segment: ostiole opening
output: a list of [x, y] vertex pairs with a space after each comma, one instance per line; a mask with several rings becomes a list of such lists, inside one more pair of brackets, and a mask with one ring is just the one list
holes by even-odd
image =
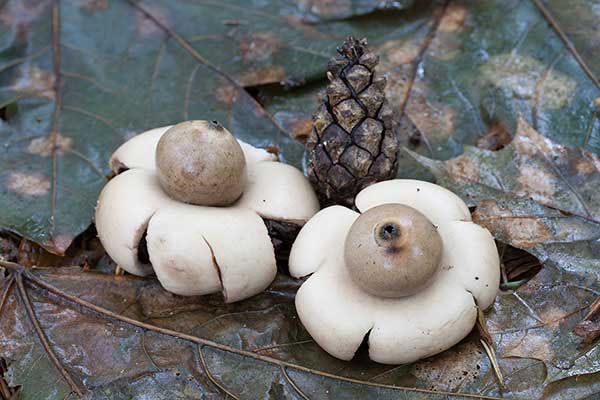
[[395, 226], [394, 226], [390, 224], [385, 224], [383, 228], [384, 231], [389, 234], [393, 234], [395, 231]]
[[393, 223], [386, 223], [381, 226], [380, 230], [380, 234], [383, 239], [389, 240], [398, 237], [400, 234], [400, 229], [397, 224]]
[[375, 228], [374, 234], [375, 242], [380, 246], [386, 247], [390, 245], [390, 243], [396, 242], [401, 236], [401, 230], [399, 225], [393, 222], [384, 222], [386, 223], [378, 224]]

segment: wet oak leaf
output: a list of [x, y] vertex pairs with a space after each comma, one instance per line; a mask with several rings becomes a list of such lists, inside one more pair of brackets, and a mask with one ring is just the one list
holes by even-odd
[[[400, 127], [398, 134], [411, 149], [425, 156], [438, 159], [449, 159], [463, 153], [463, 145], [485, 144], [486, 137], [499, 124], [504, 124], [509, 131], [514, 131], [520, 114], [541, 134], [560, 144], [581, 147], [600, 155], [600, 115], [594, 100], [600, 97], [600, 85], [596, 84], [598, 76], [596, 18], [598, 7], [586, 0], [575, 1], [573, 10], [560, 6], [560, 1], [507, 1], [491, 0], [477, 2], [457, 1], [421, 2], [407, 13], [401, 27], [406, 28], [400, 36], [380, 44], [373, 50], [381, 56], [380, 72], [388, 77], [386, 93]], [[266, 107], [274, 112], [294, 112], [315, 109], [311, 97], [302, 92], [292, 92], [284, 96], [278, 94]], [[416, 163], [404, 160], [399, 169], [399, 177], [426, 177]], [[538, 7], [539, 2], [545, 4], [552, 11], [558, 30]], [[559, 32], [566, 33], [575, 45], [571, 47], [564, 43]], [[313, 97], [324, 84], [313, 89]]]
[[[460, 155], [464, 144], [474, 145], [500, 121], [513, 131], [520, 114], [543, 135], [561, 144], [583, 147], [595, 153], [600, 153], [600, 125], [593, 101], [600, 93], [600, 87], [595, 82], [595, 76], [589, 76], [584, 65], [578, 62], [580, 50], [590, 59], [596, 54], [588, 47], [568, 48], [548, 19], [536, 6], [537, 1], [491, 1], [475, 2], [453, 1], [448, 4], [432, 38], [417, 61], [412, 86], [419, 90], [409, 93], [403, 116], [413, 122], [422, 138], [415, 150], [428, 157], [446, 159]], [[419, 124], [420, 115], [444, 115], [449, 108], [455, 114], [450, 124], [444, 117], [438, 124]], [[555, 7], [562, 15], [574, 15], [566, 8]], [[525, 25], [518, 21], [528, 21]]]
[[520, 119], [512, 142], [503, 149], [496, 152], [472, 147], [468, 147], [463, 155], [446, 162], [429, 160], [423, 157], [417, 156], [444, 183], [460, 182], [464, 185], [458, 188], [471, 205], [485, 198], [493, 199], [492, 193], [508, 195], [516, 199], [527, 198], [544, 207], [556, 210], [565, 216], [574, 215], [590, 223], [600, 223], [600, 193], [596, 190], [600, 183], [600, 158], [590, 151], [560, 145], [542, 136], [529, 125], [524, 119]]
[[[518, 358], [539, 360], [543, 362], [546, 370], [543, 381], [539, 386], [543, 388], [553, 382], [572, 377], [576, 378], [584, 374], [596, 373], [600, 367], [597, 361], [600, 350], [598, 344], [584, 348], [580, 347], [581, 339], [575, 335], [574, 329], [586, 313], [587, 308], [593, 301], [598, 287], [584, 274], [562, 270], [555, 262], [549, 260], [544, 263], [544, 267], [534, 278], [514, 292], [503, 294], [488, 314], [487, 321], [502, 364], [503, 359]], [[588, 263], [583, 257], [579, 262]]]
[[582, 339], [575, 334], [576, 326], [584, 317], [600, 289], [600, 194], [597, 189], [600, 182], [600, 164], [596, 155], [586, 150], [571, 148], [557, 144], [537, 133], [524, 120], [520, 120], [513, 141], [500, 150], [492, 151], [469, 147], [463, 155], [445, 162], [432, 160], [412, 153], [416, 160], [431, 171], [438, 182], [461, 196], [474, 209], [473, 220], [490, 230], [499, 241], [527, 251], [539, 259], [544, 265], [537, 275], [517, 290], [504, 293], [498, 298], [487, 318], [488, 327], [497, 346], [497, 354], [502, 360], [515, 357], [539, 360], [545, 364], [544, 386], [559, 380], [600, 371], [600, 365], [597, 361], [600, 345], [582, 346]]
[[[233, 398], [269, 399], [273, 392], [292, 399], [321, 398], [327, 393], [334, 398], [353, 397], [391, 399], [438, 399], [497, 398], [498, 388], [490, 382], [489, 368], [472, 338], [445, 354], [431, 358], [423, 365], [435, 372], [435, 379], [406, 367], [400, 370], [361, 359], [350, 363], [334, 359], [318, 347], [302, 327], [295, 313], [293, 304], [294, 294], [300, 283], [286, 276], [280, 276], [266, 292], [244, 302], [224, 305], [218, 296], [182, 298], [164, 291], [154, 279], [84, 272], [77, 268], [36, 269], [23, 271], [10, 264], [3, 264], [14, 274], [22, 274], [26, 296], [31, 302], [35, 315], [60, 363], [87, 398], [145, 398], [149, 399], [178, 398], [221, 398], [226, 392]], [[23, 387], [22, 398], [63, 399], [71, 390], [44, 351], [30, 319], [24, 311], [24, 297], [14, 281], [0, 313], [0, 356], [9, 361], [8, 384]], [[0, 279], [0, 297], [12, 278]], [[479, 389], [489, 385], [488, 397], [480, 397]], [[453, 357], [462, 362], [452, 364]]]
[[[145, 0], [139, 4], [157, 18], [163, 18], [165, 24], [174, 27], [172, 20], [177, 20], [176, 32], [209, 62], [237, 81], [247, 86], [254, 86], [282, 81], [303, 82], [317, 79], [324, 74], [326, 62], [343, 37], [350, 34], [371, 36], [374, 43], [384, 42], [396, 36], [398, 28], [398, 19], [404, 16], [403, 10], [411, 6], [412, 0], [393, 1], [353, 0], [334, 0], [320, 1], [302, 0], [286, 2], [277, 1], [261, 2], [249, 2], [242, 0], [232, 0], [225, 2], [211, 0], [198, 3], [179, 1], [165, 3], [154, 0]], [[373, 13], [378, 10], [386, 12]], [[153, 13], [152, 8], [159, 12]]]
[[245, 1], [167, 2], [151, 1], [90, 1], [72, 2], [44, 0], [38, 2], [10, 0], [0, 5], [0, 36], [4, 44], [0, 56], [0, 136], [3, 146], [0, 156], [0, 202], [0, 229], [11, 231], [37, 242], [53, 253], [63, 255], [73, 239], [90, 225], [98, 192], [106, 182], [109, 155], [126, 139], [145, 130], [189, 119], [219, 120], [241, 139], [258, 146], [278, 148], [280, 159], [300, 167], [303, 148], [294, 138], [306, 135], [306, 121], [299, 120], [283, 126], [249, 95], [243, 86], [284, 82], [306, 82], [325, 72], [326, 61], [344, 35], [350, 33], [383, 37], [383, 33], [396, 35], [398, 10], [379, 15], [377, 25], [368, 20], [344, 18], [369, 13], [383, 6], [381, 2], [353, 1], [342, 17], [326, 22], [320, 17], [312, 22], [291, 22], [293, 18], [302, 20], [307, 11], [302, 4], [285, 4], [278, 2], [249, 3]]

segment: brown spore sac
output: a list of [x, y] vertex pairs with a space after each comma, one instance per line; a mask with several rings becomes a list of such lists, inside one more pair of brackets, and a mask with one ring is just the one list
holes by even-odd
[[368, 293], [381, 297], [400, 297], [412, 295], [428, 285], [439, 268], [443, 247], [441, 238], [434, 225], [420, 212], [410, 207], [399, 204], [385, 204], [367, 210], [352, 225], [346, 239], [344, 256], [346, 266], [353, 281]]
[[187, 121], [176, 125], [167, 130], [158, 143], [156, 150], [156, 157], [157, 177], [165, 192], [174, 199], [182, 202], [207, 206], [227, 206], [236, 201], [242, 194], [247, 178], [245, 157], [240, 145], [231, 133], [216, 121]]

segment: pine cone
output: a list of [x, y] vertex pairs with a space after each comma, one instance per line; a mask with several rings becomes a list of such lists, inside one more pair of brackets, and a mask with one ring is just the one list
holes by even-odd
[[340, 204], [350, 207], [354, 206], [354, 198], [359, 191], [376, 182], [392, 178], [395, 174], [397, 155], [399, 145], [393, 130], [392, 112], [386, 101], [384, 92], [386, 81], [384, 77], [377, 76], [374, 70], [379, 60], [378, 56], [368, 50], [366, 39], [356, 40], [350, 36], [338, 50], [338, 54], [329, 61], [327, 75], [330, 82], [325, 92], [320, 95], [320, 105], [313, 117], [313, 128], [307, 144], [309, 152], [308, 176], [324, 204]]

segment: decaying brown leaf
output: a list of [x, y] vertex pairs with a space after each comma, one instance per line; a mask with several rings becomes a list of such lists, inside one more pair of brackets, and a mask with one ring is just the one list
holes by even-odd
[[[165, 304], [171, 311], [166, 314], [139, 307], [147, 295], [152, 307], [173, 296], [162, 290], [152, 280], [81, 272], [76, 269], [29, 270], [12, 263], [0, 262], [10, 274], [8, 280], [3, 281], [0, 326], [0, 339], [5, 345], [1, 352], [13, 361], [8, 366], [11, 385], [22, 385], [24, 396], [30, 396], [37, 391], [47, 391], [49, 385], [55, 394], [62, 397], [81, 392], [91, 396], [113, 388], [121, 381], [125, 385], [116, 390], [130, 393], [139, 384], [144, 385], [143, 392], [152, 393], [152, 381], [173, 384], [169, 391], [189, 390], [198, 395], [225, 393], [234, 398], [261, 398], [276, 387], [287, 396], [304, 398], [319, 393], [323, 384], [336, 398], [359, 392], [367, 398], [393, 399], [403, 392], [415, 399], [473, 398], [497, 399], [492, 396], [435, 390], [370, 381], [360, 373], [355, 378], [350, 371], [344, 373], [338, 367], [349, 364], [332, 358], [316, 348], [294, 316], [292, 292], [299, 286], [288, 278], [278, 279], [267, 292], [242, 303], [225, 305], [217, 298], [187, 299], [188, 306], [179, 309]], [[38, 363], [39, 376], [21, 368], [33, 361]], [[263, 354], [266, 347], [278, 348], [284, 351], [273, 356]], [[181, 389], [178, 379], [182, 374], [192, 387]], [[436, 359], [427, 362], [431, 368], [438, 368]], [[31, 360], [25, 355], [33, 353], [40, 361]], [[451, 353], [447, 353], [445, 363], [451, 363]], [[22, 339], [23, 335], [31, 339], [26, 344]]]
[[[543, 265], [539, 273], [526, 283], [520, 282], [499, 297], [487, 319], [488, 328], [496, 345], [500, 367], [512, 357], [541, 360], [548, 369], [542, 383], [546, 384], [583, 373], [595, 373], [600, 369], [594, 359], [600, 351], [598, 344], [581, 349], [581, 339], [571, 333], [582, 319], [586, 308], [597, 297], [600, 274], [600, 193], [597, 189], [600, 181], [600, 164], [597, 156], [587, 151], [561, 146], [540, 135], [521, 119], [512, 142], [497, 152], [470, 147], [460, 157], [444, 162], [431, 160], [412, 154], [416, 159], [436, 176], [438, 182], [456, 192], [471, 206], [476, 207], [472, 218], [492, 232], [499, 241], [527, 251], [537, 258]], [[535, 262], [528, 262], [512, 271], [518, 276], [517, 269], [526, 272], [535, 266]]]

